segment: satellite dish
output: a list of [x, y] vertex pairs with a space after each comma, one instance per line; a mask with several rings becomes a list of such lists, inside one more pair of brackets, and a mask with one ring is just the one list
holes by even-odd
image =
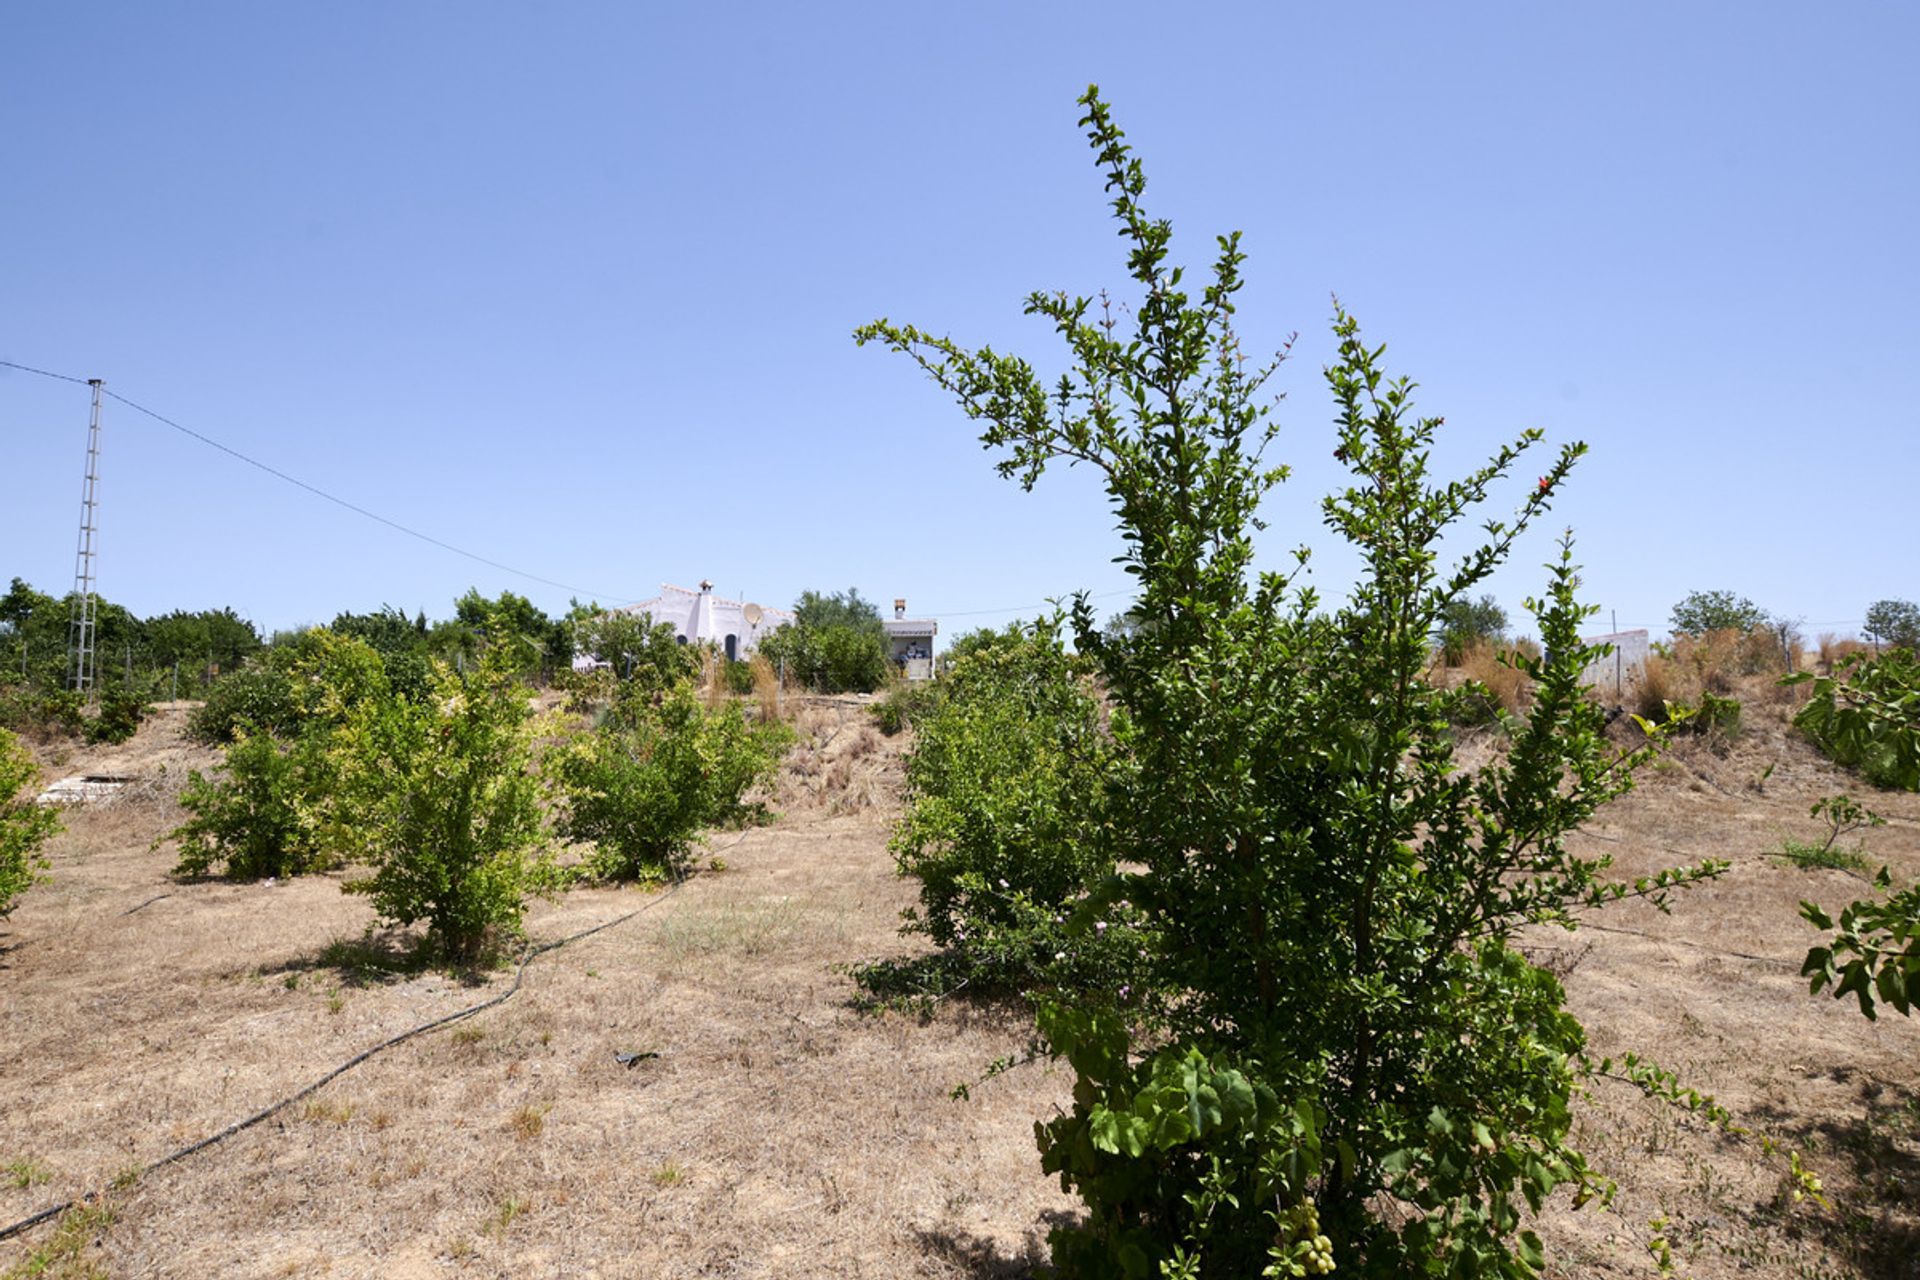
[[743, 606], [742, 612], [744, 620], [751, 626], [760, 624], [764, 616], [763, 607], [756, 603], [748, 603]]

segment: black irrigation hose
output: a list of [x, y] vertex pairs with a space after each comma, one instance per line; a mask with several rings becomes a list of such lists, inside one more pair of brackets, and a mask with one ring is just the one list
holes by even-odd
[[1645, 931], [1601, 924], [1589, 921], [1582, 921], [1579, 927], [1620, 935], [1639, 937], [1656, 943], [1680, 945], [1711, 954], [1727, 956], [1777, 966], [1793, 967], [1795, 962], [1791, 959], [1763, 956], [1725, 948], [1716, 947], [1682, 938], [1657, 935]]
[[[376, 1055], [417, 1036], [499, 1006], [519, 992], [526, 967], [539, 956], [631, 920], [676, 895], [687, 879], [681, 876], [667, 892], [640, 907], [614, 919], [570, 935], [524, 949], [510, 987], [496, 997], [406, 1030], [357, 1054], [298, 1091], [253, 1114], [141, 1168], [133, 1177], [139, 1178], [161, 1168], [182, 1161], [268, 1119]], [[97, 1201], [103, 1193], [95, 1191], [45, 1209], [0, 1230], [0, 1240], [11, 1238], [63, 1213], [79, 1203]]]

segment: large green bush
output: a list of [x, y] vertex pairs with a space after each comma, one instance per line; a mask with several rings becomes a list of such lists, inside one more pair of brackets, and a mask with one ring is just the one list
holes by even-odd
[[945, 694], [915, 726], [915, 744], [906, 761], [905, 811], [891, 844], [901, 873], [920, 880], [920, 907], [909, 916], [908, 931], [925, 934], [961, 962], [954, 976], [971, 982], [976, 989], [1087, 985], [1107, 980], [1109, 991], [1123, 984], [1127, 958], [1138, 954], [1140, 940], [1124, 918], [1103, 920], [1098, 930], [1069, 936], [1068, 920], [1081, 899], [1113, 874], [1112, 845], [1099, 834], [1109, 820], [1104, 795], [1123, 765], [1092, 688], [1090, 664], [1065, 652], [1053, 625], [996, 633], [991, 644], [972, 644], [943, 682]]
[[659, 697], [626, 696], [599, 728], [552, 754], [547, 764], [561, 797], [560, 835], [597, 846], [591, 865], [596, 875], [612, 879], [649, 879], [679, 875], [702, 830], [746, 817], [745, 794], [772, 774], [791, 735], [783, 724], [750, 725], [734, 704], [708, 711], [684, 682]]
[[679, 641], [672, 623], [654, 623], [648, 615], [614, 611], [602, 611], [591, 605], [577, 608], [573, 624], [575, 650], [605, 664], [615, 681], [632, 681], [651, 689], [664, 689], [690, 679], [699, 672], [699, 651]]
[[336, 781], [326, 822], [328, 844], [372, 871], [346, 887], [369, 896], [382, 919], [403, 925], [426, 921], [429, 945], [450, 962], [471, 963], [485, 954], [489, 941], [518, 931], [527, 896], [544, 886], [541, 852], [546, 842], [537, 784], [530, 771], [533, 734], [527, 689], [499, 664], [487, 659], [463, 673], [438, 664], [428, 696], [416, 702], [364, 689], [352, 694], [329, 691], [326, 705], [342, 717], [331, 746]]
[[39, 773], [31, 757], [10, 732], [0, 728], [0, 919], [11, 913], [20, 895], [42, 878], [47, 863], [40, 849], [61, 828], [56, 811], [35, 803], [34, 789]]
[[[1795, 721], [1837, 759], [1858, 767], [1881, 786], [1920, 791], [1920, 661], [1912, 650], [1896, 649], [1875, 659], [1855, 658], [1837, 674], [1814, 680], [1814, 693]], [[1877, 1007], [1884, 1004], [1907, 1016], [1920, 996], [1920, 884], [1880, 899], [1860, 899], [1843, 908], [1837, 921], [1818, 905], [1802, 902], [1802, 915], [1819, 930], [1836, 930], [1828, 941], [1810, 950], [1802, 967], [1814, 994], [1829, 986], [1835, 999], [1853, 995], [1866, 1017], [1875, 1018]], [[1891, 889], [1890, 873], [1883, 868], [1876, 882], [1879, 889]], [[1789, 677], [1787, 683], [1797, 683], [1812, 677]]]
[[774, 631], [760, 642], [757, 651], [784, 673], [785, 680], [824, 693], [876, 691], [886, 680], [890, 670], [883, 627], [877, 608], [854, 589], [830, 595], [807, 591], [794, 603], [795, 621]]
[[1171, 228], [1142, 209], [1143, 170], [1092, 90], [1084, 119], [1120, 223], [1137, 292], [1125, 307], [1057, 293], [1033, 293], [1026, 306], [1066, 341], [1072, 367], [1056, 379], [1018, 358], [882, 321], [856, 335], [908, 353], [985, 428], [1002, 473], [1031, 487], [1053, 462], [1083, 463], [1101, 474], [1139, 592], [1135, 633], [1110, 645], [1084, 597], [1074, 606], [1074, 644], [1097, 664], [1130, 767], [1104, 800], [1113, 821], [1084, 828], [1118, 871], [1075, 912], [1075, 927], [1095, 932], [1122, 900], [1144, 915], [1146, 988], [1135, 1004], [1085, 991], [1042, 1004], [1041, 1030], [1076, 1073], [1072, 1110], [1038, 1125], [1043, 1167], [1086, 1202], [1087, 1218], [1053, 1233], [1054, 1262], [1069, 1276], [1251, 1277], [1338, 1271], [1367, 1276], [1537, 1276], [1546, 1262], [1523, 1217], [1561, 1186], [1583, 1198], [1604, 1189], [1572, 1141], [1571, 1105], [1584, 1065], [1584, 1037], [1557, 981], [1512, 946], [1516, 932], [1622, 895], [1650, 895], [1724, 868], [1715, 862], [1628, 885], [1604, 879], [1605, 860], [1570, 852], [1567, 835], [1624, 788], [1646, 753], [1616, 756], [1579, 676], [1598, 651], [1582, 644], [1571, 549], [1563, 549], [1533, 610], [1545, 656], [1522, 660], [1535, 692], [1503, 755], [1474, 768], [1456, 757], [1446, 695], [1422, 681], [1436, 625], [1450, 604], [1480, 587], [1551, 500], [1582, 448], [1565, 448], [1510, 516], [1486, 522], [1487, 542], [1445, 567], [1438, 550], [1445, 532], [1485, 498], [1539, 436], [1531, 431], [1465, 478], [1439, 483], [1426, 470], [1439, 421], [1414, 416], [1411, 382], [1390, 378], [1350, 317], [1337, 311], [1329, 380], [1349, 486], [1321, 502], [1324, 522], [1357, 549], [1363, 568], [1349, 599], [1326, 621], [1299, 572], [1254, 572], [1252, 535], [1262, 499], [1286, 474], [1262, 459], [1276, 431], [1262, 387], [1274, 365], [1246, 365], [1231, 321], [1243, 258], [1237, 236], [1222, 237], [1211, 279], [1194, 296], [1167, 257]]
[[162, 839], [177, 839], [181, 849], [175, 874], [197, 876], [219, 873], [242, 880], [289, 876], [324, 867], [333, 861], [321, 844], [322, 810], [334, 790], [327, 734], [314, 731], [287, 743], [264, 731], [251, 733], [241, 728], [226, 750], [219, 779], [191, 771], [179, 802], [192, 816]]

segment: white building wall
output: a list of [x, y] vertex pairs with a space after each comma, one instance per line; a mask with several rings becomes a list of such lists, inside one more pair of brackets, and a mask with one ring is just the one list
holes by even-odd
[[678, 636], [691, 643], [711, 642], [724, 653], [728, 635], [736, 638], [735, 656], [743, 660], [758, 647], [759, 642], [774, 630], [795, 618], [790, 611], [761, 606], [759, 622], [749, 622], [745, 616], [746, 602], [717, 597], [710, 590], [694, 590], [663, 583], [661, 596], [626, 607], [620, 612], [651, 617], [654, 623], [670, 623]]

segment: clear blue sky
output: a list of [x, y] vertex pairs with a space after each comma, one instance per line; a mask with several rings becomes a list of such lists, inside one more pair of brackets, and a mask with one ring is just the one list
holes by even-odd
[[[1317, 498], [1336, 477], [1323, 365], [1335, 292], [1449, 424], [1438, 462], [1459, 470], [1526, 426], [1593, 446], [1554, 518], [1576, 526], [1589, 600], [1657, 631], [1686, 590], [1728, 588], [1822, 630], [1847, 631], [1877, 597], [1920, 599], [1920, 249], [1920, 11], [1907, 4], [808, 5], [80, 3], [13, 7], [0, 46], [0, 358], [87, 378], [335, 494], [461, 547], [614, 601], [711, 576], [723, 592], [772, 603], [845, 585], [943, 617], [945, 633], [1006, 619], [1073, 588], [1120, 592], [1111, 522], [1090, 476], [1060, 473], [1029, 496], [995, 477], [969, 423], [903, 359], [851, 344], [850, 329], [881, 314], [1057, 363], [1050, 333], [1018, 314], [1027, 290], [1123, 284], [1123, 264], [1072, 100], [1098, 80], [1148, 165], [1150, 206], [1173, 219], [1185, 259], [1204, 266], [1216, 232], [1241, 228], [1251, 257], [1241, 330], [1254, 349], [1302, 334], [1282, 385], [1283, 458], [1299, 468], [1269, 508], [1269, 555], [1312, 541], [1323, 590], [1339, 592], [1351, 565], [1318, 526]], [[469, 584], [564, 609], [569, 592], [462, 559], [332, 506], [108, 401], [99, 589], [141, 613], [231, 604], [269, 629], [390, 603], [441, 615]], [[70, 586], [87, 407], [85, 388], [0, 369], [0, 570], [58, 594]], [[1492, 585], [1510, 610], [1539, 585], [1553, 530], [1542, 529]], [[1530, 465], [1489, 514], [1505, 515], [1539, 469]]]

